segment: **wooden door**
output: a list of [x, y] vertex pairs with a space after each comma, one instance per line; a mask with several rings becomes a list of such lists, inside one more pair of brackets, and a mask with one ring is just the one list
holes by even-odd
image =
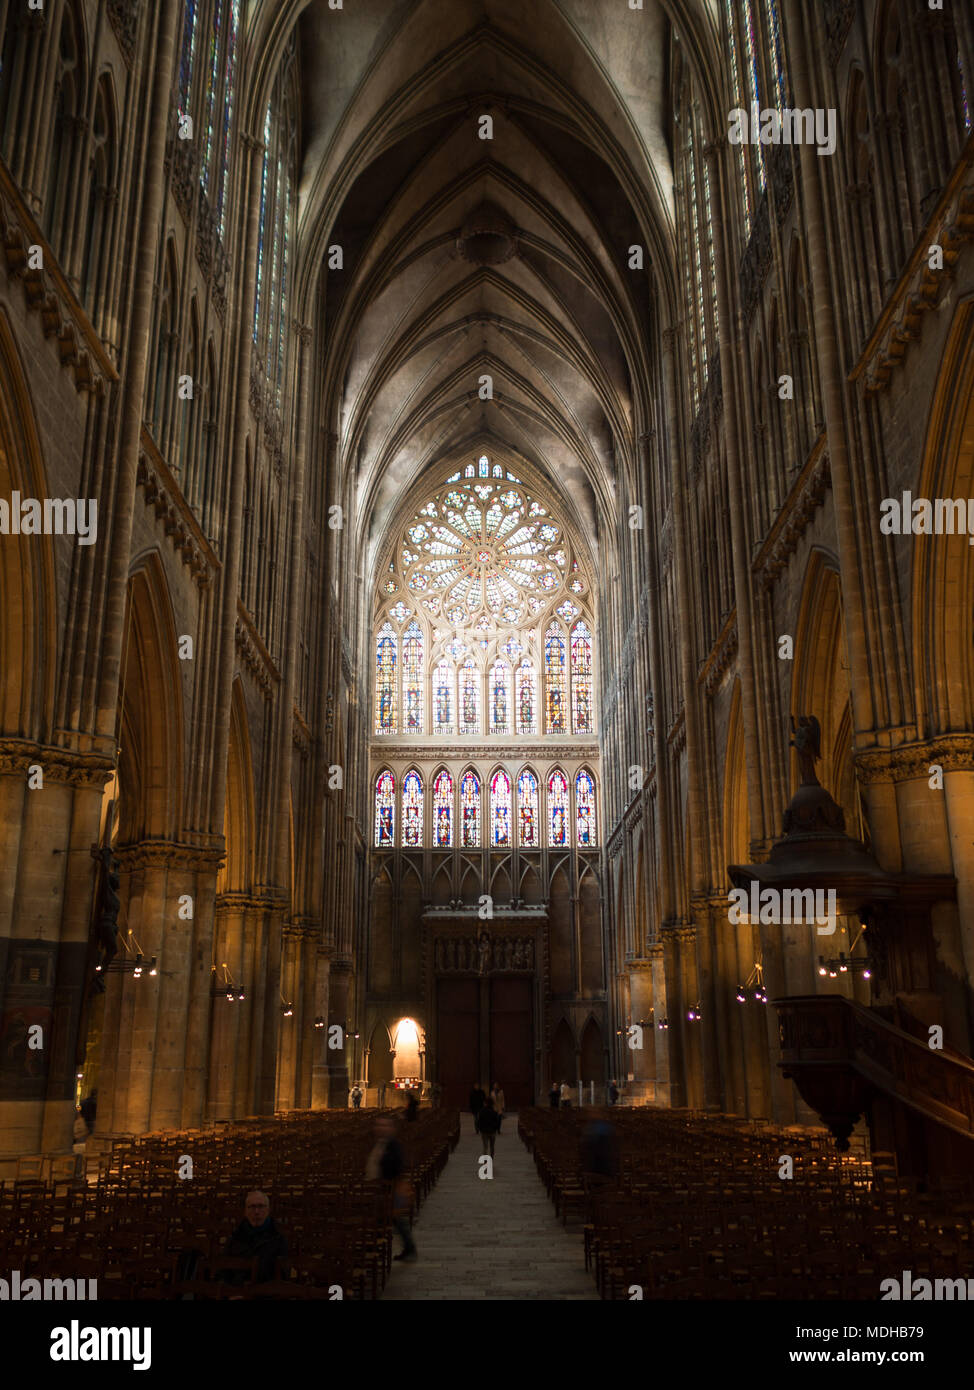
[[532, 978], [524, 976], [492, 977], [490, 984], [490, 1083], [499, 1082], [505, 1094], [506, 1109], [513, 1110], [534, 1104], [534, 1038], [532, 1000]]
[[470, 1090], [481, 1076], [480, 1059], [480, 1037], [479, 980], [475, 978], [442, 978], [437, 981], [437, 1066], [439, 1083], [442, 1087], [442, 1104], [467, 1109]]

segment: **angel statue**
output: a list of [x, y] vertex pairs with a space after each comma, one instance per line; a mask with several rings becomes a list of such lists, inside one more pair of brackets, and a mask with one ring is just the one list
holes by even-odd
[[796, 718], [792, 714], [791, 721], [793, 736], [789, 746], [795, 747], [798, 757], [801, 786], [816, 786], [820, 784], [815, 771], [815, 763], [820, 757], [821, 730], [818, 719], [813, 715], [800, 715]]

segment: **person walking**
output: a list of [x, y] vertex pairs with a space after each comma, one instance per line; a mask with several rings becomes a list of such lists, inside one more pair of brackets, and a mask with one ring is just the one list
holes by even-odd
[[505, 1109], [505, 1098], [503, 1090], [496, 1080], [492, 1086], [490, 1094], [490, 1099], [493, 1103], [494, 1109], [498, 1117], [497, 1133], [501, 1133], [502, 1122]]
[[469, 1104], [474, 1120], [475, 1132], [479, 1132], [479, 1116], [487, 1098], [485, 1093], [482, 1087], [479, 1083], [475, 1083], [471, 1090], [469, 1098]]
[[380, 1080], [377, 1086], [377, 1104], [378, 1108], [383, 1108], [385, 1104], [386, 1081]]
[[391, 1198], [391, 1215], [392, 1225], [401, 1237], [403, 1248], [393, 1259], [411, 1263], [417, 1260], [417, 1250], [411, 1233], [410, 1216], [412, 1201], [412, 1188], [406, 1173], [404, 1151], [396, 1135], [396, 1123], [392, 1116], [381, 1116], [376, 1119], [374, 1129], [376, 1142], [368, 1158], [365, 1176], [368, 1181], [380, 1180], [386, 1192]]
[[549, 1091], [549, 1104], [551, 1108], [558, 1108], [560, 1103], [560, 1093], [558, 1083], [553, 1081]]
[[615, 1105], [618, 1101], [620, 1092], [616, 1080], [610, 1080], [609, 1089], [609, 1101], [610, 1105]]
[[572, 1092], [566, 1080], [563, 1080], [560, 1087], [560, 1096], [562, 1108], [571, 1108], [572, 1104]]
[[495, 1109], [493, 1099], [488, 1097], [479, 1114], [479, 1132], [484, 1144], [486, 1154], [493, 1158], [496, 1135], [500, 1130], [500, 1117]]
[[360, 1108], [363, 1094], [361, 1087], [356, 1083], [351, 1092], [353, 1108], [357, 1110]]

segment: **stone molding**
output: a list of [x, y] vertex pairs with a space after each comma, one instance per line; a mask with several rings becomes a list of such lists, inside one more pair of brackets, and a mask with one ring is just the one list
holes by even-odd
[[[909, 343], [920, 338], [924, 315], [938, 303], [948, 284], [963, 246], [974, 237], [974, 182], [968, 178], [974, 158], [970, 142], [936, 207], [916, 243], [916, 249], [891, 295], [876, 327], [850, 377], [853, 381], [861, 379], [866, 396], [876, 395], [887, 388], [896, 367], [903, 362]], [[928, 248], [935, 243], [943, 248], [943, 267], [938, 270], [931, 269], [928, 260]]]
[[388, 762], [442, 762], [449, 764], [471, 761], [528, 762], [554, 766], [564, 762], [588, 762], [599, 757], [598, 745], [567, 745], [563, 748], [535, 747], [505, 743], [466, 746], [454, 743], [446, 750], [442, 747], [433, 748], [417, 746], [389, 745], [373, 742], [371, 750], [373, 765]]
[[104, 755], [81, 754], [70, 750], [13, 738], [0, 739], [0, 775], [18, 775], [26, 777], [28, 767], [35, 763], [41, 766], [45, 779], [84, 788], [102, 789], [112, 774], [114, 766], [113, 759]]
[[974, 771], [974, 733], [945, 734], [922, 743], [902, 745], [894, 749], [870, 749], [855, 754], [855, 764], [859, 781], [864, 784], [897, 783], [928, 777], [930, 765], [939, 764], [945, 772], [960, 771]]
[[295, 703], [292, 714], [292, 742], [304, 761], [309, 757], [311, 748], [311, 730]]
[[275, 663], [264, 645], [251, 616], [238, 598], [235, 638], [236, 648], [244, 665], [252, 675], [267, 701], [272, 698], [274, 687], [280, 683], [281, 675]]
[[126, 65], [131, 69], [135, 52], [139, 12], [140, 7], [136, 0], [108, 0], [107, 12], [110, 23], [117, 39]]
[[735, 607], [731, 610], [715, 643], [698, 674], [698, 683], [702, 683], [708, 697], [712, 697], [722, 682], [725, 673], [730, 666], [737, 654], [739, 642]]
[[114, 846], [114, 853], [122, 870], [129, 873], [143, 868], [182, 868], [198, 872], [217, 871], [225, 861], [225, 851], [160, 839], [156, 840], [145, 840], [132, 844]]
[[[0, 160], [0, 240], [9, 276], [22, 281], [28, 307], [40, 312], [45, 338], [55, 337], [61, 365], [73, 369], [76, 389], [102, 396], [110, 383], [118, 380], [118, 374], [102, 342], [90, 321], [84, 308], [67, 282], [47, 241], [10, 178], [6, 165]], [[28, 268], [28, 249], [33, 244], [43, 248], [44, 270]]]
[[137, 470], [137, 485], [142, 488], [145, 504], [154, 509], [175, 552], [190, 569], [194, 582], [201, 588], [208, 586], [212, 577], [220, 568], [220, 563], [183, 495], [179, 484], [160, 453], [149, 431], [143, 426], [141, 434], [141, 448]]
[[817, 509], [824, 504], [826, 493], [831, 487], [830, 460], [824, 450], [824, 436], [820, 436], [802, 471], [797, 478], [752, 566], [752, 571], [765, 590], [770, 590], [796, 550]]

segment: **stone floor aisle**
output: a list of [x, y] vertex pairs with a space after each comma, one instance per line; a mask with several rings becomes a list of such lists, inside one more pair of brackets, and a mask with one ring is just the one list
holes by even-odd
[[[481, 1179], [477, 1174], [482, 1147], [469, 1114], [462, 1115], [461, 1139], [415, 1224], [413, 1233], [420, 1256], [415, 1264], [394, 1263], [383, 1297], [392, 1300], [596, 1300], [595, 1280], [585, 1271], [582, 1234], [566, 1232], [555, 1216], [530, 1154], [518, 1137], [516, 1116], [505, 1115], [504, 1130], [496, 1143], [493, 1179]], [[394, 1236], [395, 1253], [402, 1245]]]

